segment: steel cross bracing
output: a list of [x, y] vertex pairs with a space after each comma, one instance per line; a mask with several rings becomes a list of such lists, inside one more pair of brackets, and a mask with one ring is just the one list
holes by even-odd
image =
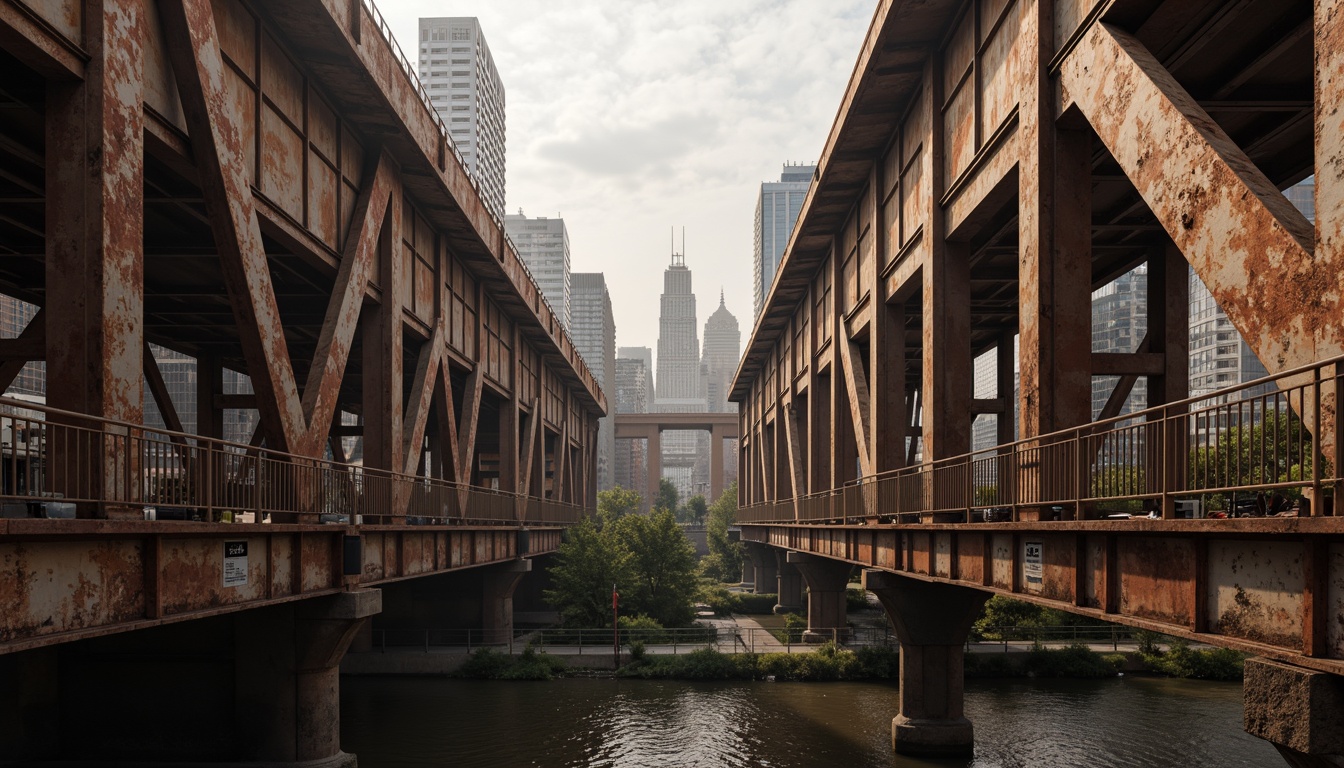
[[[8, 386], [29, 361], [46, 362], [46, 403], [1, 401], [0, 552], [21, 573], [58, 572], [53, 583], [125, 585], [127, 600], [107, 598], [99, 611], [25, 580], [4, 588], [5, 619], [0, 621], [0, 651], [153, 622], [501, 560], [555, 549], [559, 529], [595, 507], [597, 419], [606, 411], [605, 397], [464, 169], [448, 134], [371, 3], [315, 0], [255, 3], [238, 0], [59, 0], [42, 4], [0, 0], [0, 292], [41, 308], [16, 338], [0, 340], [0, 385]], [[266, 553], [259, 590], [220, 592], [210, 571], [219, 539], [249, 537]], [[195, 359], [194, 404], [176, 403], [150, 343]], [[254, 409], [260, 423], [250, 442], [224, 442], [225, 413]], [[340, 539], [363, 536], [363, 560], [342, 570]], [[142, 404], [152, 397], [168, 429], [145, 430]], [[225, 391], [225, 370], [247, 374], [251, 391]], [[202, 582], [168, 577], [197, 562]], [[532, 527], [529, 549], [515, 540], [521, 526]], [[187, 532], [168, 518], [202, 521]], [[69, 512], [80, 520], [29, 519]]]
[[[878, 7], [793, 235], [733, 386], [741, 420], [740, 497], [743, 539], [874, 567], [930, 581], [960, 584], [1243, 649], [1329, 672], [1344, 673], [1344, 555], [1344, 522], [1336, 516], [1339, 364], [1344, 360], [1344, 3], [1265, 0], [980, 0], [937, 2], [887, 1]], [[1189, 392], [1189, 269], [1193, 268], [1272, 377], [1220, 393]], [[1148, 331], [1125, 352], [1092, 352], [1092, 293], [1138, 266], [1146, 266]], [[1275, 493], [1305, 498], [1288, 516], [1243, 520], [1182, 519], [1187, 510], [1265, 497], [1272, 513]], [[973, 359], [988, 352], [996, 361], [996, 396], [975, 397]], [[1291, 205], [1280, 190], [1315, 175], [1315, 221]], [[982, 413], [996, 419], [998, 447], [972, 453], [971, 424]], [[1266, 427], [1236, 451], [1212, 452], [1236, 425]], [[1147, 412], [1121, 414], [1139, 378], [1147, 379]], [[1091, 412], [1094, 377], [1117, 382], [1105, 409]]]

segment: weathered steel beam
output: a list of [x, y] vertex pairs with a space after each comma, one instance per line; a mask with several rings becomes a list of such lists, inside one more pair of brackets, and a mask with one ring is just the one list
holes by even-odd
[[367, 287], [377, 255], [379, 240], [396, 182], [391, 159], [385, 154], [379, 154], [374, 168], [364, 175], [368, 181], [356, 200], [352, 221], [352, 230], [347, 239], [303, 393], [302, 408], [308, 425], [306, 454], [314, 456], [326, 440], [328, 428], [331, 423]]
[[[1307, 221], [1137, 39], [1123, 31], [1099, 22], [1093, 26], [1059, 68], [1066, 101], [1076, 104], [1174, 242], [1270, 372], [1281, 371], [1344, 353], [1344, 263], [1327, 253], [1313, 256], [1313, 230]], [[1318, 209], [1318, 221], [1335, 222], [1337, 218]], [[1332, 112], [1338, 97], [1319, 105]], [[1186, 173], [1172, 174], [1170, 168], [1187, 169]]]
[[182, 106], [190, 131], [193, 155], [231, 302], [235, 312], [239, 336], [258, 401], [258, 409], [271, 447], [286, 451], [303, 449], [307, 428], [272, 283], [268, 261], [254, 208], [250, 171], [246, 166], [242, 135], [228, 106], [231, 102], [211, 4], [206, 0], [167, 0], [159, 5]]
[[[88, 54], [84, 82], [48, 81], [46, 97], [45, 305], [49, 310], [45, 320], [48, 404], [61, 409], [134, 423], [142, 422], [143, 384], [142, 374], [144, 271], [143, 247], [144, 135], [144, 68], [145, 2], [88, 2], [84, 46]], [[79, 497], [81, 490], [99, 489], [100, 498], [128, 498], [122, 485], [139, 474], [133, 458], [114, 447], [115, 437], [91, 456], [79, 459], [81, 477], [69, 481], [86, 487], [45, 489]], [[53, 462], [66, 460], [66, 452], [81, 449], [58, 441], [49, 448]], [[80, 509], [80, 515], [119, 515], [112, 509]]]

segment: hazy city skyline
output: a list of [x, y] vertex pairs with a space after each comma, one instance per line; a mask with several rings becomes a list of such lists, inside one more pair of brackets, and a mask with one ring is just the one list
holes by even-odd
[[824, 4], [796, 0], [723, 4], [696, 0], [671, 6], [649, 3], [509, 1], [379, 0], [378, 4], [407, 56], [416, 57], [419, 16], [478, 16], [508, 95], [507, 210], [565, 218], [571, 237], [574, 272], [604, 272], [612, 295], [619, 345], [656, 347], [662, 271], [671, 253], [670, 230], [676, 227], [678, 251], [685, 226], [687, 266], [694, 270], [703, 300], [697, 328], [718, 305], [709, 300], [722, 286], [729, 311], [748, 322], [752, 315], [753, 218], [761, 182], [777, 178], [782, 161], [808, 161], [820, 154], [873, 13], [872, 3], [847, 0]]

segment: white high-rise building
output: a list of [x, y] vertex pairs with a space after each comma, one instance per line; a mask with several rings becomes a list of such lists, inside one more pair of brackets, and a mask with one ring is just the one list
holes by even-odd
[[579, 273], [572, 275], [573, 293], [571, 301], [572, 326], [570, 330], [574, 345], [607, 397], [609, 414], [599, 420], [598, 447], [598, 489], [603, 490], [611, 488], [614, 482], [615, 433], [612, 413], [616, 413], [616, 353], [614, 316], [610, 297], [603, 273]]
[[571, 308], [572, 282], [569, 239], [563, 219], [542, 217], [528, 218], [521, 211], [517, 214], [509, 214], [504, 217], [506, 231], [550, 306], [567, 330], [571, 327]]
[[477, 19], [473, 17], [419, 18], [419, 75], [435, 109], [444, 122], [469, 172], [479, 185], [481, 196], [488, 208], [500, 217], [505, 211], [505, 152], [506, 146], [505, 89]]
[[755, 243], [753, 271], [754, 305], [754, 318], [758, 319], [772, 284], [774, 276], [800, 212], [816, 168], [816, 164], [798, 165], [785, 164], [779, 182], [765, 182], [761, 184], [755, 216], [754, 239]]

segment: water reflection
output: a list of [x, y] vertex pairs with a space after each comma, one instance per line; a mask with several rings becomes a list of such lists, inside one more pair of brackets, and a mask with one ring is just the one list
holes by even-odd
[[663, 768], [667, 766], [815, 768], [837, 766], [848, 768], [1014, 768], [1018, 766], [1072, 766], [1142, 768], [1282, 765], [1272, 747], [1242, 732], [1240, 686], [1133, 677], [1106, 681], [1013, 681], [968, 683], [966, 708], [978, 732], [976, 756], [970, 761], [922, 761], [892, 756], [889, 741], [896, 698], [892, 685], [847, 683], [704, 683], [573, 679], [540, 683], [461, 681], [432, 678], [347, 678], [342, 681], [343, 745], [367, 768], [542, 766], [549, 768]]

